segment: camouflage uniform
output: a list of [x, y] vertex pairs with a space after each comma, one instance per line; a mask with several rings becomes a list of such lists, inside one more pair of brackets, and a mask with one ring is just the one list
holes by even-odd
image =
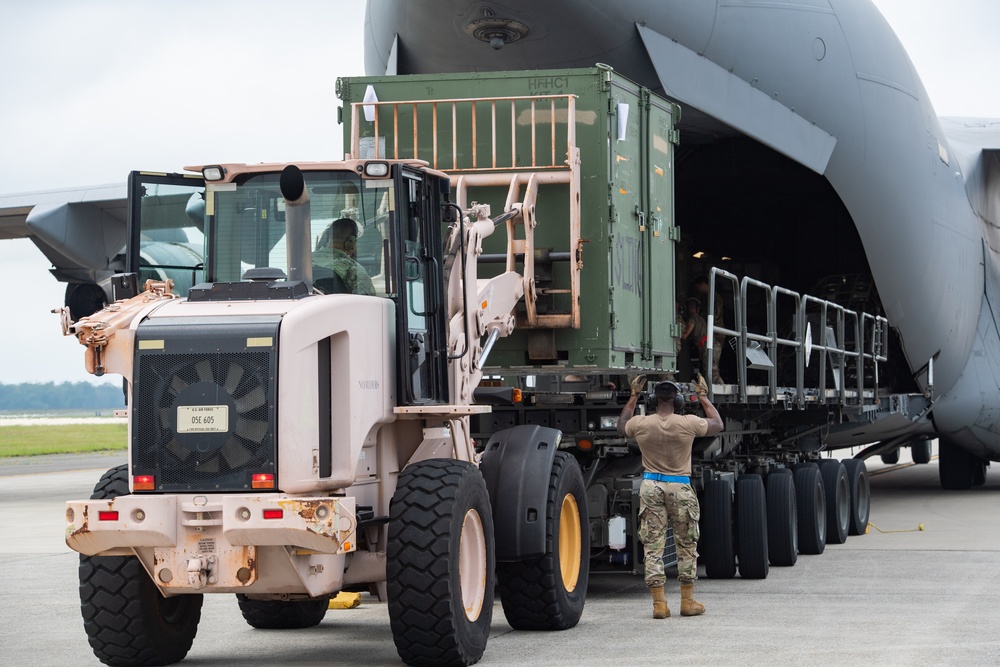
[[665, 582], [664, 568], [662, 556], [666, 541], [668, 525], [673, 529], [678, 565], [678, 580], [682, 585], [691, 584], [697, 577], [697, 544], [699, 537], [700, 508], [696, 494], [690, 484], [664, 482], [644, 479], [640, 486], [640, 524], [638, 535], [645, 547], [645, 582], [648, 587], [662, 587]]
[[338, 248], [329, 248], [323, 253], [314, 255], [314, 264], [332, 270], [341, 278], [352, 294], [374, 296], [375, 290], [371, 279], [364, 268], [346, 253]]

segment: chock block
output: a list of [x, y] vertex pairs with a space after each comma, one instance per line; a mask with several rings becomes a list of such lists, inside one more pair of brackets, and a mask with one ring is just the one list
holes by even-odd
[[361, 593], [355, 592], [342, 592], [330, 600], [328, 607], [330, 609], [349, 609], [358, 607], [361, 603]]

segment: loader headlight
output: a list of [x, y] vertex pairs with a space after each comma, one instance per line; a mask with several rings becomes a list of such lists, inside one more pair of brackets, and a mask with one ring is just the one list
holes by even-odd
[[388, 163], [382, 162], [366, 162], [364, 168], [365, 176], [378, 178], [387, 176], [389, 172], [389, 167]]
[[226, 171], [220, 166], [208, 166], [203, 168], [202, 174], [204, 179], [207, 181], [221, 181]]

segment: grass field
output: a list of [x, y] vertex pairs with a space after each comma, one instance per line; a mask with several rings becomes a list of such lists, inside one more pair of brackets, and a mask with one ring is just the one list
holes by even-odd
[[70, 425], [50, 425], [6, 426], [0, 427], [0, 457], [30, 456], [48, 454], [123, 450], [127, 448], [127, 426], [123, 424], [72, 424]]

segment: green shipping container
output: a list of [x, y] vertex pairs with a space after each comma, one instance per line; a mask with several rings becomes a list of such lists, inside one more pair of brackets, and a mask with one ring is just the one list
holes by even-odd
[[[675, 245], [680, 236], [674, 224], [673, 165], [680, 108], [604, 67], [590, 69], [342, 78], [337, 82], [346, 151], [354, 157], [420, 159], [452, 176], [452, 196], [462, 204], [489, 203], [494, 217], [503, 212], [507, 201], [531, 202], [529, 180], [535, 185], [533, 245], [517, 246], [534, 260], [535, 312], [522, 303], [515, 335], [499, 340], [488, 360], [488, 366], [508, 372], [543, 373], [566, 368], [592, 373], [630, 368], [669, 370], [676, 368]], [[508, 236], [499, 228], [485, 246], [479, 276], [488, 276], [504, 270]], [[578, 188], [579, 230], [570, 228]], [[575, 176], [570, 176], [575, 149], [580, 157]], [[518, 254], [517, 270], [522, 270], [524, 258]], [[525, 238], [522, 224], [514, 237]]]

